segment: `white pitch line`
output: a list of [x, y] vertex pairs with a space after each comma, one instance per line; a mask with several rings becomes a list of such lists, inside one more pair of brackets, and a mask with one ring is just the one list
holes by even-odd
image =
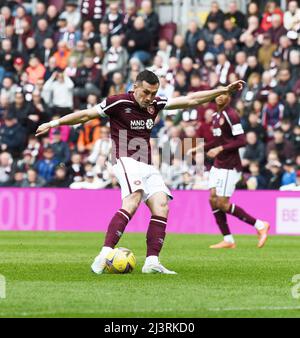
[[300, 310], [300, 306], [264, 306], [260, 307], [241, 307], [215, 308], [210, 308], [207, 310], [212, 311], [218, 312], [223, 311], [255, 311], [274, 310], [276, 311], [281, 310]]
[[[191, 312], [195, 313], [202, 312], [218, 312], [241, 311], [269, 311], [300, 310], [300, 306], [264, 306], [260, 307], [237, 307], [211, 308], [187, 309], [181, 309], [181, 312]], [[57, 311], [25, 312], [19, 312], [21, 313], [15, 312], [10, 314], [6, 312], [0, 312], [0, 316], [32, 316], [63, 315], [86, 315], [99, 314], [96, 310], [92, 311], [84, 310], [80, 310], [76, 312], [69, 311], [67, 310], [61, 311]], [[131, 313], [142, 314], [171, 312], [175, 313], [179, 310], [168, 308], [168, 309], [154, 310], [156, 309], [150, 310], [128, 311]], [[107, 315], [117, 313], [113, 310], [107, 311], [100, 311], [101, 315]]]

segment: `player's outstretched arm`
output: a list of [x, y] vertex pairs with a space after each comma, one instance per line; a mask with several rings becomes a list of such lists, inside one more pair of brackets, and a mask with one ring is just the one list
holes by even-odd
[[188, 95], [170, 99], [165, 107], [166, 110], [178, 109], [191, 108], [199, 105], [213, 100], [217, 97], [224, 94], [229, 95], [233, 93], [242, 89], [245, 83], [244, 81], [238, 80], [225, 87], [221, 87], [216, 89], [204, 91], [199, 91]]
[[99, 114], [94, 106], [92, 108], [72, 113], [64, 116], [60, 118], [40, 125], [37, 130], [35, 136], [39, 136], [44, 134], [48, 132], [51, 128], [56, 127], [60, 125], [73, 125], [77, 124], [84, 123], [97, 117], [99, 117]]

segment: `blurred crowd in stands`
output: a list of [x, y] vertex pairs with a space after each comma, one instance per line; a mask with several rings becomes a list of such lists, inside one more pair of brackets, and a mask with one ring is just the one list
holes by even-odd
[[[62, 187], [99, 189], [104, 188], [118, 188], [118, 183], [112, 172], [110, 160], [111, 147], [109, 121], [102, 117], [82, 125], [57, 127], [44, 137], [36, 138], [34, 134], [38, 125], [63, 115], [95, 105], [107, 96], [125, 92], [131, 89], [137, 74], [146, 68], [155, 72], [162, 79], [158, 95], [170, 97], [185, 95], [194, 91], [210, 89], [240, 79], [246, 80], [247, 84], [243, 91], [234, 96], [231, 103], [239, 113], [246, 134], [247, 146], [240, 151], [244, 170], [243, 178], [237, 186], [241, 189], [300, 189], [300, 9], [297, 1], [287, 1], [287, 8], [279, 8], [276, 1], [267, 1], [262, 12], [256, 2], [248, 3], [246, 13], [239, 11], [237, 2], [230, 1], [226, 13], [220, 9], [217, 1], [211, 1], [211, 8], [205, 23], [190, 20], [186, 32], [181, 34], [174, 23], [161, 25], [155, 8], [150, 0], [126, 2], [94, 0], [65, 1], [60, 9], [54, 1], [38, 1], [34, 10], [21, 1], [0, 1], [0, 186], [29, 187]], [[206, 160], [204, 172], [197, 170], [196, 165], [186, 165], [178, 155], [181, 146], [180, 139], [189, 138], [203, 138], [208, 142], [212, 137], [211, 116], [216, 107], [213, 102], [189, 110], [165, 111], [158, 117], [152, 135], [154, 162], [160, 169], [167, 184], [173, 189], [207, 189], [208, 170], [211, 163]], [[172, 154], [171, 164], [162, 162], [160, 156], [166, 146], [170, 146]]]

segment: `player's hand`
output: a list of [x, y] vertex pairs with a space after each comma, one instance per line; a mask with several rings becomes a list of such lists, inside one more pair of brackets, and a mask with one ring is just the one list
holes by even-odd
[[222, 150], [223, 152], [223, 147], [221, 146], [218, 147], [210, 149], [207, 153], [207, 156], [211, 158], [215, 158]]
[[39, 136], [47, 133], [51, 128], [50, 123], [44, 123], [40, 125], [37, 130], [35, 134], [35, 136]]
[[229, 94], [236, 93], [234, 92], [239, 91], [243, 89], [246, 83], [246, 82], [242, 80], [237, 80], [239, 81], [236, 81], [232, 83], [226, 87], [229, 93]]

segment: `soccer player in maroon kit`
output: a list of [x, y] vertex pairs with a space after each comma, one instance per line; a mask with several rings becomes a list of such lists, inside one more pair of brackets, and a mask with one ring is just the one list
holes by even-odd
[[[255, 227], [258, 234], [258, 247], [260, 248], [264, 246], [270, 226], [267, 222], [256, 219], [250, 215], [237, 205], [230, 203], [230, 199], [235, 189], [237, 183], [241, 177], [242, 167], [239, 152], [239, 148], [245, 146], [245, 137], [238, 113], [229, 106], [230, 102], [230, 95], [220, 95], [215, 100], [217, 107], [217, 112], [214, 113], [212, 122], [214, 139], [203, 146], [209, 157], [214, 159], [214, 164], [210, 171], [209, 179], [210, 199], [210, 204], [215, 218], [220, 230], [224, 237], [224, 240], [217, 244], [209, 246], [214, 249], [229, 248], [235, 248], [236, 244], [228, 226], [226, 214], [230, 214]], [[189, 151], [191, 153], [198, 149], [200, 146]]]
[[159, 78], [152, 72], [145, 70], [138, 75], [135, 83], [133, 92], [109, 97], [94, 107], [67, 115], [39, 126], [36, 132], [36, 136], [46, 133], [53, 127], [60, 125], [73, 125], [86, 122], [100, 116], [106, 116], [110, 117], [111, 136], [114, 147], [112, 158], [114, 172], [121, 186], [122, 206], [113, 217], [108, 227], [103, 247], [91, 266], [92, 271], [97, 274], [103, 273], [107, 256], [116, 245], [123, 233], [127, 224], [133, 216], [142, 200], [146, 203], [151, 212], [151, 217], [147, 233], [147, 252], [145, 264], [142, 269], [142, 273], [154, 273], [175, 274], [175, 272], [167, 269], [160, 263], [158, 257], [165, 239], [168, 213], [168, 202], [172, 197], [171, 193], [163, 181], [160, 173], [151, 163], [150, 135], [157, 115], [163, 109], [176, 109], [192, 107], [213, 100], [219, 95], [231, 93], [242, 89], [243, 81], [237, 81], [225, 87], [207, 91], [196, 92], [183, 97], [169, 99], [156, 96], [159, 86]]

